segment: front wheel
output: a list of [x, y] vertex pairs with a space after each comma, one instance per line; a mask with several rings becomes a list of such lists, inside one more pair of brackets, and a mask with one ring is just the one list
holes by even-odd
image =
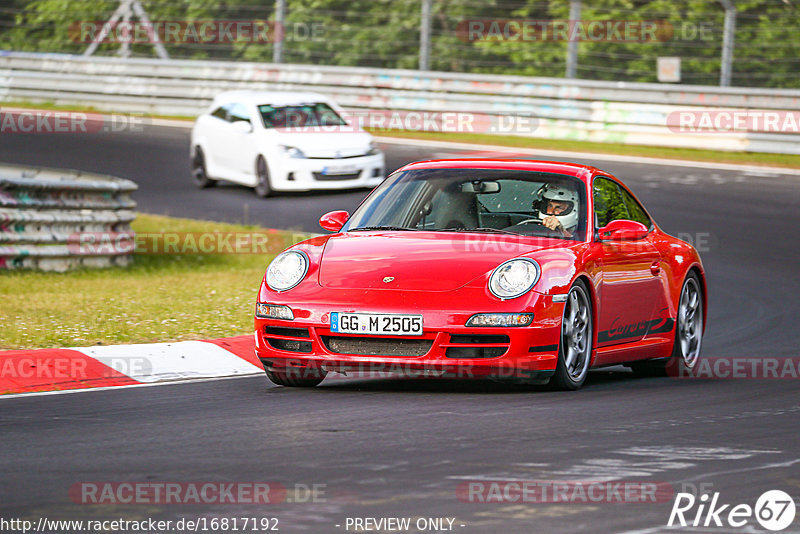
[[259, 156], [256, 163], [256, 172], [257, 182], [255, 188], [255, 192], [258, 197], [264, 198], [268, 197], [272, 194], [272, 190], [269, 171], [267, 163], [263, 156]]
[[287, 368], [285, 369], [269, 369], [265, 370], [267, 376], [270, 381], [277, 385], [291, 387], [304, 387], [308, 388], [316, 386], [323, 381], [327, 374], [327, 372], [321, 369], [303, 368]]
[[214, 180], [208, 177], [203, 150], [198, 145], [195, 149], [194, 155], [192, 159], [192, 175], [193, 181], [198, 188], [206, 188], [215, 186], [217, 182]]
[[581, 281], [577, 281], [572, 287], [568, 293], [562, 319], [561, 336], [557, 366], [550, 383], [555, 388], [565, 390], [576, 390], [582, 387], [586, 379], [592, 354], [593, 340], [593, 322], [592, 309], [585, 284]]

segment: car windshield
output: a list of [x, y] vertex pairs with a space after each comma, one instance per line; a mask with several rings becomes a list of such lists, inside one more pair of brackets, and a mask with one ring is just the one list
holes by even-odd
[[309, 104], [285, 106], [260, 105], [258, 108], [265, 128], [301, 128], [321, 126], [342, 126], [348, 123], [333, 109], [327, 103], [313, 103]]
[[552, 173], [495, 169], [421, 169], [401, 172], [391, 176], [378, 187], [355, 212], [342, 230], [352, 232], [372, 229], [465, 232], [473, 231], [505, 233], [579, 240], [584, 240], [586, 233], [586, 203], [583, 183], [575, 177]]

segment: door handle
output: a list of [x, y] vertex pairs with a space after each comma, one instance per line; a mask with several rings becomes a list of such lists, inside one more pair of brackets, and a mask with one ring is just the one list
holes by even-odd
[[660, 264], [658, 261], [654, 261], [650, 266], [650, 270], [653, 275], [657, 275], [660, 273], [661, 269]]

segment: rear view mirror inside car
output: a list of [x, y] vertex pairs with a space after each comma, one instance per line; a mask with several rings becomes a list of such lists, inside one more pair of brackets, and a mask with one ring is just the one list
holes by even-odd
[[479, 193], [483, 194], [490, 193], [496, 193], [500, 191], [501, 187], [499, 182], [495, 181], [490, 181], [474, 180], [474, 181], [462, 183], [461, 191], [465, 193]]

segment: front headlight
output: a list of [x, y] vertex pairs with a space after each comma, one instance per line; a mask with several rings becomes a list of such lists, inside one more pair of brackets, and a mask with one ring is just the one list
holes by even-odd
[[277, 256], [270, 264], [267, 270], [266, 277], [267, 286], [276, 291], [286, 291], [296, 286], [304, 277], [308, 271], [309, 261], [305, 254], [299, 251], [287, 251]]
[[529, 291], [535, 284], [538, 280], [540, 275], [540, 267], [534, 260], [527, 258], [517, 258], [505, 262], [496, 268], [490, 277], [488, 286], [490, 291], [497, 297], [501, 299], [510, 299], [518, 297]]
[[376, 155], [381, 153], [381, 151], [378, 146], [377, 142], [371, 141], [373, 142], [370, 142], [369, 148], [366, 154], [369, 155]]
[[284, 154], [291, 158], [296, 158], [301, 159], [305, 158], [305, 154], [299, 149], [295, 147], [291, 146], [281, 145], [281, 149], [283, 150]]

